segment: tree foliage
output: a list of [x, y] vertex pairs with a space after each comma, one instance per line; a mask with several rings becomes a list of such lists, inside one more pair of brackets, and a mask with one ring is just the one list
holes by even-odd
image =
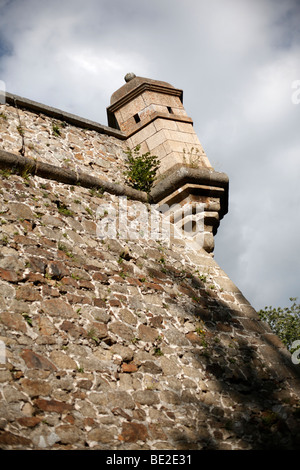
[[300, 340], [300, 305], [297, 301], [297, 298], [292, 298], [289, 299], [291, 303], [292, 303], [290, 307], [280, 308], [266, 307], [258, 312], [259, 317], [263, 320], [267, 322], [273, 331], [281, 340], [286, 346], [288, 350], [292, 351], [292, 346], [294, 341]]
[[129, 149], [125, 152], [127, 156], [127, 160], [125, 163], [127, 169], [124, 173], [127, 178], [127, 184], [132, 187], [141, 191], [150, 192], [152, 186], [155, 180], [157, 171], [158, 171], [160, 163], [156, 156], [151, 156], [149, 151], [141, 155], [140, 152], [140, 145], [137, 145], [133, 151]]

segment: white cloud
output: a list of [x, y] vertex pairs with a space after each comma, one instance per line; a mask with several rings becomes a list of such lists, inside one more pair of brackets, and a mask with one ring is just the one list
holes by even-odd
[[291, 106], [291, 87], [294, 80], [299, 74], [300, 70], [298, 58], [300, 53], [300, 49], [292, 54], [284, 54], [279, 58], [270, 61], [264, 64], [256, 70], [252, 78], [251, 88], [248, 92], [247, 98], [244, 102], [244, 108], [245, 118], [251, 122], [257, 122], [260, 124], [272, 125], [276, 121], [281, 121], [289, 115]]
[[[29, 0], [28, 5], [32, 12], [30, 18], [25, 14], [25, 18], [17, 14], [21, 11], [14, 2], [6, 20], [14, 23], [13, 34], [9, 37], [13, 48], [13, 54], [3, 57], [0, 70], [7, 85], [8, 91], [25, 95], [29, 98], [49, 104], [84, 116], [102, 122], [106, 121], [106, 107], [109, 103], [110, 95], [122, 84], [123, 76], [138, 62], [146, 70], [147, 66], [143, 56], [129, 50], [123, 51], [108, 45], [110, 39], [106, 36], [107, 24], [105, 31], [96, 31], [96, 35], [88, 41], [85, 35], [89, 28], [87, 10], [83, 11], [81, 6], [74, 7], [73, 2], [67, 2], [69, 8], [57, 1], [44, 3]], [[95, 18], [101, 19], [101, 9], [95, 5], [95, 17], [91, 17], [91, 28], [95, 28]], [[9, 29], [9, 24], [2, 16], [2, 22], [5, 28]], [[90, 6], [95, 2], [89, 2]], [[81, 29], [81, 34], [77, 33]]]

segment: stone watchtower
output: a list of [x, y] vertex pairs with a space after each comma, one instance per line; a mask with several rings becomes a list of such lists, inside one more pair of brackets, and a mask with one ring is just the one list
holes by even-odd
[[[128, 73], [125, 77], [126, 84], [112, 94], [110, 105], [107, 109], [108, 122], [109, 126], [120, 130], [126, 135], [128, 147], [132, 150], [139, 145], [142, 153], [149, 152], [160, 160], [160, 166], [157, 182], [151, 193], [152, 200], [165, 215], [169, 211], [165, 208], [177, 205], [183, 209], [184, 217], [177, 217], [172, 213], [172, 220], [179, 230], [184, 226], [185, 230], [194, 241], [198, 241], [206, 251], [212, 252], [214, 248], [214, 236], [217, 232], [220, 220], [228, 211], [228, 178], [225, 174], [214, 171], [194, 130], [192, 120], [187, 114], [183, 106], [183, 92], [167, 83], [137, 76]], [[200, 218], [202, 227], [201, 234], [195, 228]], [[200, 207], [204, 208], [200, 212], [196, 209]]]

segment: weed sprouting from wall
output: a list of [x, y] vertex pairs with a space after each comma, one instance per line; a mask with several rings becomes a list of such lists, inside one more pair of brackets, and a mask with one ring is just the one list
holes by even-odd
[[135, 189], [143, 191], [149, 193], [154, 183], [156, 178], [156, 174], [159, 168], [160, 163], [156, 156], [152, 156], [149, 151], [143, 154], [140, 154], [140, 144], [134, 148], [133, 151], [129, 149], [125, 152], [127, 156], [126, 166], [127, 170], [123, 173], [127, 178], [127, 184]]

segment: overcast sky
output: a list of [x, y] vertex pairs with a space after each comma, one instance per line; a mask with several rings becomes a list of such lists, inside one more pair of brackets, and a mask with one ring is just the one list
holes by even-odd
[[230, 179], [230, 199], [229, 212], [222, 221], [216, 240], [215, 258], [255, 308], [289, 305], [289, 297], [300, 297], [300, 213], [300, 2], [296, 0], [91, 0], [0, 0], [0, 80], [4, 81], [8, 91], [107, 125], [106, 108], [114, 91], [124, 84], [126, 72], [168, 82], [183, 90], [184, 105], [210, 161], [216, 170], [226, 172]]

